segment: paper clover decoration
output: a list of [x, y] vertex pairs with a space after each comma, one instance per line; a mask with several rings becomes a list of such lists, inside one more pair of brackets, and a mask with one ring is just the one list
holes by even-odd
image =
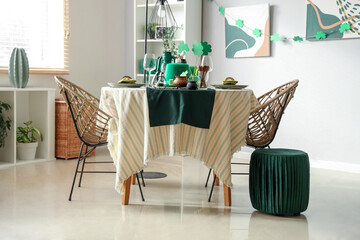
[[203, 52], [202, 55], [208, 55], [211, 51], [212, 53], [212, 47], [209, 43], [208, 45], [208, 42], [201, 42], [203, 48]]
[[326, 39], [327, 36], [326, 35], [323, 31], [319, 31], [318, 33], [317, 31], [316, 38], [317, 40], [321, 40]]
[[184, 54], [189, 51], [189, 49], [188, 44], [187, 44], [183, 41], [182, 40], [179, 44], [178, 49], [179, 54]]
[[241, 28], [244, 26], [243, 20], [238, 19], [236, 22], [236, 25]]
[[343, 33], [350, 29], [350, 24], [348, 23], [345, 23], [341, 24], [341, 25], [339, 29], [339, 32], [342, 33]]
[[276, 33], [276, 34], [271, 35], [271, 41], [276, 42], [280, 40], [280, 38], [279, 34]]
[[293, 39], [293, 41], [298, 42], [302, 42], [303, 40], [303, 38], [299, 36], [295, 36]]
[[192, 50], [194, 54], [194, 55], [199, 56], [201, 56], [203, 53], [203, 47], [201, 43], [197, 41], [196, 40], [193, 44], [193, 46]]
[[252, 34], [258, 37], [260, 37], [262, 34], [261, 30], [257, 28], [255, 28], [252, 33], [254, 33]]
[[224, 16], [225, 14], [225, 8], [221, 6], [219, 8], [219, 12], [222, 13], [220, 14]]

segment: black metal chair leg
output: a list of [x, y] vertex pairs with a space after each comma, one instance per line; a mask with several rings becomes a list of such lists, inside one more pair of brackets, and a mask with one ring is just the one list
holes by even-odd
[[[84, 157], [82, 165], [82, 166], [79, 182], [78, 187], [81, 187], [81, 184], [83, 173], [86, 160], [86, 157]], [[86, 155], [88, 150], [88, 146], [86, 146], [85, 151], [85, 152], [84, 156]], [[81, 151], [80, 154], [81, 156]]]
[[82, 143], [80, 150], [79, 156], [78, 158], [77, 167], [76, 167], [73, 181], [70, 194], [69, 197], [69, 199], [67, 200], [71, 201], [71, 197], [72, 197], [73, 190], [76, 179], [76, 177], [78, 172], [78, 168], [81, 160], [81, 154], [83, 149], [84, 143]]
[[215, 183], [216, 179], [216, 175], [215, 174], [214, 178], [211, 189], [208, 201], [209, 203], [211, 201], [211, 197], [212, 197], [213, 190]]
[[139, 178], [138, 173], [136, 173], [136, 176], [138, 184], [142, 199], [143, 203], [145, 201], [142, 190]]
[[140, 173], [142, 179], [143, 187], [147, 187], [145, 185], [145, 183], [143, 175], [143, 170], [141, 170]]
[[205, 187], [207, 187], [209, 179], [211, 172], [212, 169], [210, 167], [209, 171], [206, 182]]

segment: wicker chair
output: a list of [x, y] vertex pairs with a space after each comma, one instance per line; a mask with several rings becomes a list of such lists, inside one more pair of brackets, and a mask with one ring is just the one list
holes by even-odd
[[[250, 113], [247, 132], [246, 137], [246, 144], [251, 147], [258, 148], [263, 148], [268, 147], [274, 139], [283, 114], [286, 108], [293, 97], [299, 82], [299, 80], [294, 80], [278, 87], [268, 92], [257, 98], [259, 105]], [[213, 184], [208, 201], [210, 202], [212, 193], [216, 178], [216, 176], [214, 176]], [[210, 168], [205, 187], [207, 186], [211, 171]], [[237, 175], [247, 175], [250, 173], [231, 173]], [[248, 165], [247, 163], [233, 163], [231, 164]]]
[[[114, 163], [112, 162], [94, 162], [86, 162], [87, 156], [97, 147], [107, 145], [108, 123], [111, 118], [112, 117], [107, 114], [98, 107], [100, 100], [73, 83], [61, 77], [57, 76], [56, 75], [55, 80], [62, 95], [66, 102], [72, 117], [76, 131], [82, 143], [75, 172], [69, 197], [69, 201], [71, 201], [74, 186], [78, 172], [80, 173], [80, 177], [78, 186], [80, 187], [83, 173], [117, 173], [114, 171], [84, 171], [85, 164], [102, 163]], [[144, 202], [144, 199], [138, 175], [136, 174], [137, 179], [142, 199]], [[82, 166], [80, 171], [79, 169], [79, 165], [82, 160]], [[85, 145], [85, 152], [82, 157], [82, 153]]]

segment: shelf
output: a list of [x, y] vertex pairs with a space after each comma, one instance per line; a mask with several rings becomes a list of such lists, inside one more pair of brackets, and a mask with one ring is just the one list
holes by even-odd
[[[182, 7], [184, 6], [184, 2], [177, 2], [173, 3], [169, 3], [169, 4], [171, 8], [176, 7]], [[140, 4], [136, 6], [139, 8], [145, 8], [146, 6], [146, 4]], [[155, 3], [150, 3], [152, 4], [148, 4], [149, 9], [150, 8], [155, 6]]]
[[[150, 43], [161, 43], [164, 41], [161, 39], [148, 39], [147, 42]], [[145, 41], [145, 39], [139, 39], [138, 38], [137, 43], [144, 43]], [[173, 41], [178, 42], [185, 41], [182, 39], [176, 39]]]

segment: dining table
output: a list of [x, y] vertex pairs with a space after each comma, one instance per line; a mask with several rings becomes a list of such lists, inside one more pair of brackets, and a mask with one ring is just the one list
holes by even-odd
[[[115, 189], [122, 194], [122, 205], [129, 205], [131, 183], [135, 178], [135, 174], [146, 168], [149, 162], [164, 156], [186, 155], [201, 161], [206, 167], [211, 168], [223, 184], [225, 206], [231, 206], [231, 190], [232, 186], [231, 173], [231, 160], [234, 153], [241, 150], [242, 146], [246, 145], [246, 134], [250, 112], [257, 106], [258, 102], [251, 89], [215, 89], [211, 114], [208, 127], [203, 127], [187, 122], [173, 122], [169, 124], [157, 125], [151, 124], [149, 95], [152, 91], [148, 88], [127, 88], [105, 87], [101, 88], [100, 108], [113, 118], [109, 121], [108, 148], [116, 169]], [[190, 113], [195, 123], [201, 115]], [[192, 90], [193, 94], [199, 94], [208, 89]], [[168, 94], [176, 93], [177, 89], [168, 90]], [[186, 109], [189, 104], [183, 104], [182, 108]], [[176, 113], [177, 109], [173, 109]]]

